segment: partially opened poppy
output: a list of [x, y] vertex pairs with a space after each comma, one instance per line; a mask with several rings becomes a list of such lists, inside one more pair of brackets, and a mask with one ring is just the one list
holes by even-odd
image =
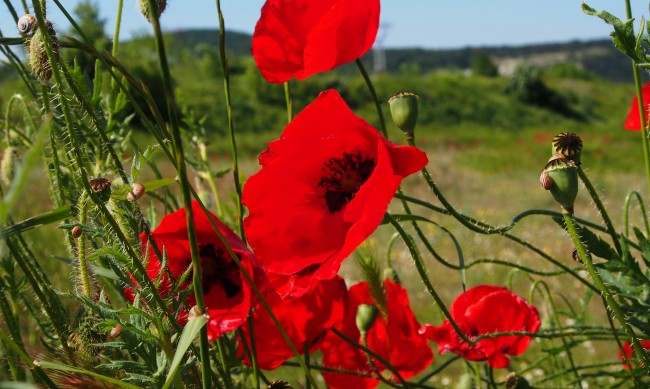
[[[305, 352], [305, 344], [307, 344], [311, 353], [315, 352], [320, 346], [327, 330], [331, 328], [342, 320], [347, 296], [347, 288], [342, 278], [336, 277], [329, 280], [320, 281], [310, 292], [297, 298], [288, 298], [282, 299], [275, 293], [270, 293], [265, 297], [274, 314], [301, 355]], [[252, 325], [254, 336], [254, 343], [250, 340], [251, 325], [244, 325], [242, 329], [243, 339], [247, 346], [254, 344], [258, 367], [267, 370], [275, 369], [288, 359], [294, 356], [294, 354], [265, 308], [259, 303], [252, 316]], [[251, 364], [248, 353], [244, 352], [244, 346], [240, 336], [238, 353], [243, 356], [243, 361], [247, 366]]]
[[[198, 203], [192, 202], [192, 208], [200, 259], [203, 273], [202, 278], [203, 291], [207, 312], [210, 318], [207, 325], [209, 340], [215, 340], [225, 333], [236, 329], [245, 321], [249, 311], [254, 302], [252, 289], [230, 256]], [[176, 280], [192, 265], [186, 220], [186, 209], [182, 208], [175, 212], [165, 216], [158, 227], [150, 233], [160, 251], [167, 254], [167, 271], [161, 271], [161, 263], [144, 233], [140, 237], [144, 249], [148, 249], [147, 276], [152, 279], [162, 277], [158, 292], [164, 297], [170, 293], [172, 284], [169, 276]], [[253, 276], [254, 256], [236, 234], [214, 216], [209, 214], [248, 273]], [[194, 293], [190, 293], [186, 301], [187, 309], [195, 305]], [[125, 297], [133, 302], [135, 295], [132, 289], [126, 288]], [[190, 276], [181, 289], [190, 286], [192, 277]], [[186, 321], [186, 314], [181, 314], [180, 322]]]
[[[384, 285], [386, 300], [386, 316], [379, 315], [367, 332], [366, 339], [367, 347], [390, 363], [403, 379], [407, 379], [419, 373], [429, 366], [433, 360], [433, 355], [426, 338], [418, 332], [419, 325], [410, 307], [407, 291], [400, 285], [386, 278]], [[377, 377], [364, 351], [348, 342], [333, 332], [328, 332], [321, 348], [323, 356], [323, 366], [344, 371], [352, 371]], [[360, 305], [365, 304], [376, 306], [377, 302], [372, 296], [367, 282], [363, 282], [350, 287], [344, 320], [335, 328], [348, 338], [363, 345], [361, 335], [356, 323], [357, 311]], [[334, 389], [354, 388], [359, 389], [368, 389], [376, 387], [379, 383], [378, 379], [356, 375], [325, 371], [323, 375], [329, 388]], [[373, 357], [373, 363], [379, 372], [388, 380], [398, 382], [396, 377], [378, 360]]]
[[260, 155], [261, 170], [248, 179], [244, 187], [242, 202], [248, 207], [249, 215], [244, 221], [246, 235], [252, 248], [270, 280], [283, 296], [289, 293], [296, 295], [306, 292], [315, 280], [330, 279], [336, 275], [343, 260], [379, 226], [390, 202], [403, 178], [423, 168], [428, 161], [425, 153], [412, 146], [396, 146], [387, 140], [375, 129], [351, 111], [336, 91], [330, 90], [322, 93], [287, 126], [279, 139], [269, 144], [268, 149]]
[[[518, 332], [536, 332], [541, 324], [538, 312], [536, 308], [506, 288], [487, 285], [481, 285], [470, 289], [456, 299], [450, 309], [450, 314], [461, 330], [470, 339], [493, 333], [513, 331]], [[505, 355], [519, 356], [525, 351], [531, 341], [531, 337], [515, 335], [481, 339], [475, 344], [469, 344], [462, 340], [456, 332], [449, 321], [445, 320], [441, 326], [424, 325], [419, 331], [424, 334], [432, 341], [438, 343], [438, 349], [439, 353], [453, 352], [470, 361], [488, 361], [488, 365], [494, 368], [506, 368], [509, 364], [509, 358]]]
[[[623, 345], [623, 350], [625, 354], [625, 359], [629, 360], [633, 359], [632, 353], [633, 351], [633, 347], [630, 342], [625, 342]], [[636, 364], [632, 363], [625, 363], [625, 360], [623, 358], [623, 353], [619, 349], [619, 359], [624, 362], [622, 366], [626, 369], [628, 369], [636, 367]], [[640, 342], [642, 347], [647, 350], [650, 350], [650, 340], [641, 340]]]
[[[632, 131], [641, 131], [642, 125], [640, 116], [639, 111], [638, 96], [635, 94], [632, 101], [627, 117], [624, 124], [624, 129]], [[647, 125], [648, 121], [648, 106], [650, 103], [650, 82], [642, 85], [642, 98], [644, 106], [644, 113]]]
[[353, 61], [369, 51], [375, 41], [379, 24], [380, 0], [267, 0], [261, 10], [261, 15], [254, 32], [252, 42], [252, 54], [260, 71], [266, 80], [273, 83], [282, 83], [294, 78], [302, 80], [314, 74], [332, 69], [342, 64]]

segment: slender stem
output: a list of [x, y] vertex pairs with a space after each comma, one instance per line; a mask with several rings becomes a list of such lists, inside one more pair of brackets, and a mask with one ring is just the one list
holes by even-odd
[[[305, 364], [309, 370], [310, 368], [310, 347], [309, 342], [304, 342], [303, 347]], [[305, 389], [312, 389], [311, 384], [311, 383], [307, 377], [306, 376]], [[287, 84], [286, 82], [285, 85]]]
[[592, 198], [599, 212], [600, 213], [607, 228], [607, 230], [611, 237], [614, 245], [618, 254], [621, 255], [623, 253], [617, 233], [605, 207], [604, 206], [599, 196], [588, 177], [580, 165], [579, 165], [577, 169], [578, 175], [581, 180], [585, 186]]
[[361, 60], [356, 58], [355, 62], [363, 77], [371, 94], [374, 103], [376, 108], [380, 126], [380, 130], [383, 136], [387, 138], [387, 130], [383, 112], [380, 102], [377, 95], [373, 84]]
[[639, 204], [641, 211], [640, 213], [643, 219], [645, 229], [646, 237], [650, 237], [650, 225], [648, 221], [648, 217], [643, 200], [640, 194], [636, 191], [632, 191], [626, 196], [625, 203], [624, 221], [625, 227], [625, 236], [629, 238], [629, 215], [630, 205], [632, 197], [636, 198]]
[[225, 24], [223, 14], [221, 8], [220, 0], [216, 0], [219, 22], [219, 50], [222, 67], [224, 82], [224, 88], [228, 121], [228, 125], [231, 143], [231, 150], [233, 166], [233, 176], [235, 189], [237, 197], [237, 203], [240, 235], [245, 244], [246, 242], [245, 234], [243, 224], [244, 213], [243, 204], [241, 201], [242, 195], [242, 190], [240, 180], [238, 160], [238, 153], [235, 134], [231, 101], [230, 81], [229, 74], [229, 68], [225, 48]]
[[285, 97], [287, 110], [287, 123], [291, 122], [293, 118], [293, 99], [290, 86], [290, 81], [286, 81], [284, 84]]
[[[616, 343], [619, 349], [624, 363], [630, 366], [627, 354], [626, 354], [625, 350], [616, 330], [610, 311], [606, 309], [606, 315], [609, 325], [612, 330], [613, 335]], [[628, 372], [632, 380], [635, 384], [635, 387], [641, 387], [634, 373], [628, 369]], [[607, 306], [607, 302], [602, 295], [601, 297], [604, 306]]]
[[[648, 141], [648, 133], [646, 115], [647, 110], [643, 98], [641, 80], [636, 60], [632, 59], [632, 68], [636, 93], [637, 97], [641, 126], [642, 145], [643, 149], [645, 166], [649, 192], [650, 194], [650, 149]], [[625, 2], [627, 21], [632, 19], [631, 3], [630, 0], [625, 0]]]
[[[181, 135], [178, 115], [176, 108], [175, 96], [171, 81], [171, 76], [167, 60], [164, 41], [160, 24], [157, 15], [157, 5], [155, 0], [149, 0], [149, 7], [161, 71], [163, 84], [170, 120], [170, 127], [176, 159], [175, 163], [179, 178], [183, 201], [186, 213], [186, 221], [193, 273], [193, 286], [197, 309], [202, 313], [206, 310], [202, 281], [202, 271], [192, 209], [192, 200], [189, 181], [187, 172]], [[207, 331], [208, 327], [202, 326], [200, 336], [200, 345], [202, 384], [203, 389], [211, 388], [210, 354]]]
[[[92, 299], [93, 296], [90, 277], [90, 273], [86, 257], [86, 233], [82, 233], [77, 239], [77, 257], [79, 269], [79, 275], [81, 279], [83, 293], [87, 298]], [[87, 217], [87, 206], [88, 198], [85, 192], [79, 197], [78, 208], [79, 222], [80, 226], [85, 225]]]
[[632, 328], [626, 320], [624, 314], [616, 301], [613, 297], [597, 271], [580, 238], [573, 217], [565, 211], [564, 216], [565, 224], [580, 258], [589, 274], [606, 302], [606, 308], [611, 309], [613, 313], [628, 336], [631, 340], [634, 347], [634, 351], [642, 362], [646, 370], [650, 373], [650, 361]]
[[430, 281], [423, 263], [420, 253], [411, 236], [407, 234], [396, 219], [388, 213], [384, 215], [401, 236], [407, 246], [410, 254], [415, 263], [418, 272], [428, 291], [434, 299], [437, 304], [460, 338], [469, 344], [474, 344], [477, 342], [468, 338], [462, 331], [452, 317], [442, 300], [438, 295]]

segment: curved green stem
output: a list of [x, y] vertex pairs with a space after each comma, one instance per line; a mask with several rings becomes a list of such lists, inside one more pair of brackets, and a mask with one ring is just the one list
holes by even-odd
[[430, 281], [421, 256], [417, 247], [411, 236], [407, 234], [396, 219], [388, 213], [384, 215], [401, 236], [404, 241], [415, 264], [421, 279], [424, 283], [427, 290], [434, 299], [437, 304], [460, 338], [469, 344], [474, 344], [477, 342], [470, 339], [464, 334], [455, 321], [434, 288]]
[[355, 62], [362, 75], [372, 97], [377, 113], [379, 121], [381, 134], [388, 138], [387, 131], [384, 115], [381, 104], [376, 93], [374, 86], [361, 60], [356, 58]]
[[641, 211], [640, 213], [642, 216], [645, 228], [646, 237], [650, 237], [650, 224], [649, 224], [645, 206], [642, 198], [639, 192], [635, 191], [631, 191], [626, 197], [625, 201], [624, 212], [625, 237], [629, 237], [629, 224], [630, 226], [629, 217], [629, 213], [631, 201], [632, 197], [636, 198], [639, 204]]
[[588, 177], [580, 165], [577, 168], [578, 175], [588, 191], [598, 210], [601, 215], [606, 226], [607, 230], [611, 237], [614, 245], [618, 254], [622, 255], [623, 252], [615, 229], [606, 209], [601, 201], [599, 196]]
[[[83, 293], [87, 298], [92, 299], [93, 295], [90, 277], [90, 272], [87, 261], [86, 254], [86, 233], [82, 233], [77, 239], [77, 258], [79, 269], [79, 275], [81, 279]], [[78, 204], [78, 214], [80, 227], [86, 224], [87, 214], [87, 206], [88, 198], [85, 192], [80, 197]]]
[[575, 246], [579, 256], [589, 274], [606, 302], [606, 309], [611, 309], [614, 315], [617, 319], [634, 346], [634, 351], [643, 363], [646, 370], [650, 373], [650, 359], [646, 354], [638, 338], [630, 325], [626, 320], [624, 314], [619, 305], [613, 297], [597, 271], [581, 240], [572, 216], [568, 213], [564, 213], [564, 218], [567, 229]]

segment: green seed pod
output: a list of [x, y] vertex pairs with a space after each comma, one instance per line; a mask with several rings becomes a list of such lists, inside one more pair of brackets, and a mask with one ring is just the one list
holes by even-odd
[[15, 175], [16, 167], [16, 163], [18, 156], [16, 148], [12, 146], [8, 146], [4, 151], [0, 163], [0, 178], [3, 184], [7, 186], [11, 185], [13, 181]]
[[372, 327], [376, 319], [378, 314], [378, 310], [375, 306], [368, 304], [360, 304], [357, 309], [356, 320], [356, 324], [363, 338]]
[[[138, 5], [141, 12], [144, 17], [150, 22], [152, 21], [149, 5], [149, 0], [138, 0]], [[166, 8], [167, 4], [167, 0], [155, 0], [156, 5], [157, 9], [157, 17], [159, 18]]]
[[418, 97], [416, 94], [409, 92], [399, 92], [392, 96], [388, 101], [393, 120], [398, 127], [408, 136], [413, 137], [418, 115]]
[[578, 177], [576, 164], [571, 160], [558, 156], [550, 159], [544, 168], [540, 176], [540, 181], [545, 189], [550, 191], [554, 198], [561, 206], [564, 212], [573, 213], [573, 207], [578, 191]]
[[[28, 62], [33, 74], [43, 83], [48, 83], [52, 76], [51, 64], [47, 55], [45, 44], [46, 35], [37, 28], [31, 37], [28, 42]], [[58, 63], [60, 62], [59, 45], [57, 36], [51, 22], [46, 21], [47, 30], [46, 31], [50, 39], [55, 59]]]
[[506, 377], [505, 382], [505, 389], [529, 389], [530, 385], [526, 379], [518, 375], [514, 372], [510, 372]]
[[583, 146], [581, 138], [575, 134], [571, 133], [563, 132], [554, 137], [552, 144], [552, 154], [561, 156], [572, 161], [577, 165], [581, 165], [581, 159], [580, 161], [582, 146]]

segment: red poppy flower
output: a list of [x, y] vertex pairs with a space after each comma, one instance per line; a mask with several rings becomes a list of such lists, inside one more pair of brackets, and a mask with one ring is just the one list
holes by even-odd
[[[427, 339], [418, 332], [419, 325], [410, 307], [407, 292], [401, 285], [386, 279], [384, 283], [387, 303], [386, 314], [383, 318], [380, 314], [366, 334], [368, 348], [389, 362], [404, 380], [422, 372], [433, 360], [433, 354], [427, 343]], [[364, 373], [376, 376], [368, 362], [365, 352], [347, 342], [333, 332], [328, 332], [321, 348], [323, 356], [323, 365], [330, 368]], [[371, 295], [367, 281], [350, 287], [348, 301], [343, 321], [335, 327], [349, 338], [361, 343], [361, 336], [356, 324], [357, 310], [360, 304], [378, 305]], [[376, 387], [380, 380], [342, 373], [322, 372], [327, 384], [331, 389], [344, 388], [367, 389]], [[386, 377], [391, 377], [390, 371], [385, 369], [384, 365], [374, 358], [374, 365]]]
[[[342, 319], [347, 295], [347, 288], [342, 278], [336, 277], [332, 279], [321, 281], [308, 293], [298, 298], [287, 298], [283, 300], [275, 292], [266, 296], [266, 300], [277, 318], [299, 352], [303, 355], [305, 343], [309, 344], [310, 353], [315, 352], [320, 346], [326, 331], [334, 326]], [[258, 367], [267, 370], [275, 369], [294, 355], [265, 308], [258, 304], [252, 316], [253, 322], [254, 342]], [[250, 325], [243, 325], [242, 330], [246, 344], [250, 347]], [[243, 355], [243, 362], [250, 366], [250, 360], [247, 354], [243, 352], [243, 346], [240, 341], [238, 354]]]
[[[638, 100], [638, 96], [635, 94], [632, 101], [626, 120], [624, 124], [624, 129], [634, 131], [641, 131], [642, 126], [639, 111]], [[642, 96], [644, 107], [646, 122], [648, 122], [648, 104], [650, 104], [650, 83], [645, 83], [642, 88]]]
[[[463, 333], [470, 338], [497, 332], [515, 331], [528, 332], [536, 332], [541, 324], [538, 312], [536, 308], [506, 288], [487, 285], [481, 285], [470, 289], [456, 299], [450, 309], [450, 314]], [[431, 340], [439, 344], [438, 350], [440, 354], [451, 351], [470, 361], [488, 361], [488, 365], [494, 368], [505, 368], [510, 364], [506, 354], [514, 356], [522, 354], [528, 346], [531, 340], [530, 336], [519, 336], [515, 335], [483, 339], [472, 345], [463, 341], [454, 330], [449, 321], [445, 320], [440, 327], [425, 325], [419, 330]]]
[[[208, 336], [210, 340], [216, 339], [225, 333], [234, 330], [244, 322], [253, 303], [253, 294], [251, 288], [230, 256], [198, 203], [193, 202], [192, 207], [196, 234], [203, 274], [202, 281], [205, 302], [210, 319], [208, 323]], [[167, 255], [167, 271], [161, 272], [161, 263], [143, 232], [140, 236], [144, 249], [148, 247], [147, 275], [152, 279], [156, 279], [161, 273], [160, 295], [165, 296], [171, 291], [171, 283], [168, 274], [176, 280], [191, 266], [191, 258], [186, 221], [186, 212], [184, 208], [163, 217], [159, 226], [151, 234], [158, 248]], [[254, 256], [236, 234], [214, 216], [209, 214], [248, 273], [253, 275]], [[192, 292], [186, 300], [187, 307], [195, 306], [195, 298]], [[134, 291], [128, 288], [124, 291], [126, 298], [133, 302], [134, 298]], [[192, 278], [190, 274], [182, 289], [190, 286]], [[179, 319], [182, 323], [186, 318], [184, 313]]]
[[252, 42], [252, 54], [260, 71], [266, 80], [273, 83], [282, 83], [294, 78], [302, 80], [316, 73], [327, 71], [345, 63], [353, 61], [368, 52], [375, 41], [379, 24], [380, 0], [267, 0], [261, 11], [261, 15], [254, 32]]
[[[623, 344], [623, 348], [627, 360], [631, 360], [632, 359], [632, 355], [633, 347], [630, 342], [626, 342]], [[641, 340], [640, 342], [643, 348], [649, 350], [650, 350], [650, 340]], [[625, 363], [623, 363], [623, 367], [626, 369], [630, 369], [630, 366], [635, 367], [636, 365], [632, 363], [631, 364]], [[622, 352], [619, 349], [619, 360], [624, 361]]]
[[388, 141], [364, 120], [354, 115], [336, 91], [330, 90], [320, 94], [318, 98], [303, 110], [285, 129], [279, 140], [273, 141], [260, 157], [261, 170], [248, 179], [244, 187], [242, 202], [248, 207], [249, 215], [244, 222], [247, 238], [258, 259], [267, 272], [270, 281], [283, 296], [290, 292], [295, 295], [303, 294], [315, 280], [334, 278], [343, 260], [378, 227], [393, 196], [403, 178], [423, 168], [427, 162], [426, 154], [412, 146], [396, 146]]

